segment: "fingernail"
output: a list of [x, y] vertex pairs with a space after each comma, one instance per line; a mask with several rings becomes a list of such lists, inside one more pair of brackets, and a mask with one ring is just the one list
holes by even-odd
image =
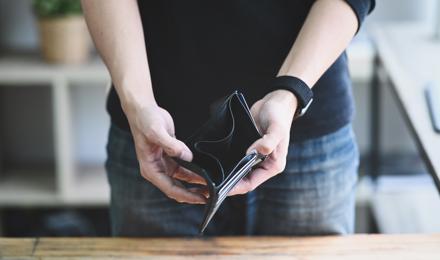
[[248, 151], [246, 154], [247, 155], [255, 153], [257, 153], [257, 150], [254, 148], [249, 150]]
[[191, 152], [190, 152], [186, 150], [184, 150], [181, 156], [181, 159], [188, 161], [191, 161], [192, 160], [192, 156]]

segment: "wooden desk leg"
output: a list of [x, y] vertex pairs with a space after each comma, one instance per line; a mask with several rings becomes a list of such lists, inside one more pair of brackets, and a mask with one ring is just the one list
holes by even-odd
[[379, 56], [375, 55], [373, 66], [373, 72], [372, 79], [370, 85], [370, 112], [371, 110], [370, 119], [370, 140], [369, 163], [369, 167], [368, 174], [373, 178], [371, 179], [376, 180], [379, 174], [380, 167], [381, 149], [381, 138], [380, 134], [381, 124], [380, 125], [381, 117], [380, 115], [381, 109], [380, 77], [379, 74], [381, 64]]

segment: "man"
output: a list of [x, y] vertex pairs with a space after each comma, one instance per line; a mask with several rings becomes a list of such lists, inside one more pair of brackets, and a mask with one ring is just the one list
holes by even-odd
[[202, 215], [205, 193], [203, 189], [185, 188], [182, 182], [204, 184], [201, 177], [178, 166], [169, 157], [176, 156], [186, 160], [192, 160], [191, 152], [182, 141], [207, 119], [210, 104], [238, 89], [243, 92], [252, 106], [251, 111], [264, 135], [248, 148], [270, 156], [235, 187], [229, 195], [245, 194], [226, 201], [206, 231], [207, 235], [228, 234], [305, 235], [322, 234], [345, 234], [353, 232], [355, 183], [357, 179], [358, 153], [350, 124], [353, 113], [353, 103], [345, 49], [367, 15], [374, 7], [374, 0], [285, 0], [263, 1], [237, 0], [211, 1], [193, 0], [187, 1], [83, 0], [82, 4], [87, 22], [95, 44], [111, 74], [113, 87], [109, 95], [107, 108], [112, 120], [108, 144], [108, 159], [106, 164], [111, 190], [111, 213], [113, 235], [142, 236], [195, 235]]

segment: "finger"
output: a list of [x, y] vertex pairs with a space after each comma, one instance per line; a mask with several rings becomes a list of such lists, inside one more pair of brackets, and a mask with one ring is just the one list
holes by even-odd
[[206, 181], [204, 178], [197, 174], [181, 166], [175, 161], [171, 158], [165, 155], [162, 159], [164, 160], [166, 168], [167, 175], [171, 176], [172, 177], [181, 181], [184, 181], [188, 183], [199, 184], [206, 185]]
[[209, 192], [207, 187], [206, 186], [204, 187], [194, 187], [187, 189], [190, 191], [196, 193], [202, 194], [205, 198], [209, 198]]
[[150, 141], [160, 146], [168, 156], [175, 157], [188, 161], [192, 161], [192, 153], [188, 147], [181, 141], [170, 135], [165, 129], [161, 129], [161, 130], [154, 131], [152, 138], [149, 138]]
[[258, 118], [258, 114], [260, 110], [262, 105], [263, 105], [263, 100], [261, 99], [257, 101], [252, 105], [252, 106], [250, 110], [251, 112], [251, 114], [254, 118], [256, 121]]
[[206, 185], [206, 181], [204, 178], [197, 174], [182, 167], [178, 167], [175, 171], [172, 177], [179, 180], [184, 181], [188, 183], [197, 184]]
[[175, 200], [180, 203], [201, 204], [206, 204], [206, 197], [201, 194], [192, 192], [185, 188], [179, 181], [165, 175], [161, 174], [156, 176], [153, 180], [149, 180], [157, 187], [170, 198]]
[[274, 176], [280, 173], [284, 170], [286, 164], [287, 154], [288, 141], [282, 141], [280, 144], [268, 158], [260, 164], [258, 168], [254, 169], [251, 173], [241, 180], [231, 191], [228, 195], [233, 196], [231, 195], [244, 194], [250, 192], [263, 183]]
[[254, 170], [248, 176], [244, 178], [229, 192], [228, 196], [238, 195], [241, 194], [245, 194], [251, 191], [252, 191], [261, 184], [271, 178], [272, 176], [269, 170], [262, 168], [258, 168]]
[[247, 153], [248, 154], [255, 150], [259, 152], [260, 154], [267, 155], [271, 154], [276, 148], [282, 139], [284, 135], [282, 129], [276, 124], [271, 124], [268, 128], [266, 134], [261, 138], [256, 141], [248, 148]]
[[164, 160], [162, 160], [151, 163], [147, 161], [140, 161], [141, 171], [142, 176], [149, 181], [166, 195], [171, 198], [179, 202], [189, 203], [194, 204], [202, 204], [206, 203], [206, 199], [203, 195], [191, 192], [187, 189], [177, 180], [167, 175], [167, 167]]

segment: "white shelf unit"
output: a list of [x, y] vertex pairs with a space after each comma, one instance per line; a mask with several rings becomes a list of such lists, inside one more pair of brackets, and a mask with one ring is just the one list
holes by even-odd
[[[45, 64], [37, 55], [16, 55], [9, 57], [0, 57], [0, 93], [14, 93], [16, 89], [23, 88], [25, 92], [36, 87], [46, 88], [51, 116], [49, 123], [50, 141], [44, 144], [54, 147], [42, 147], [43, 150], [52, 150], [52, 154], [49, 158], [48, 167], [39, 167], [45, 161], [39, 157], [38, 151], [33, 153], [33, 158], [28, 158], [17, 166], [9, 165], [11, 152], [7, 146], [3, 146], [0, 138], [0, 207], [11, 206], [42, 206], [75, 205], [87, 206], [107, 205], [109, 201], [109, 188], [105, 176], [103, 156], [94, 160], [85, 160], [80, 154], [77, 149], [87, 149], [86, 144], [78, 148], [78, 144], [96, 143], [96, 138], [100, 139], [100, 143], [105, 142], [109, 120], [105, 112], [104, 104], [106, 93], [106, 86], [110, 83], [110, 78], [104, 65], [97, 58], [87, 64], [75, 66]], [[23, 146], [23, 150], [29, 149], [33, 150], [38, 149], [38, 136], [33, 136], [33, 127], [39, 127], [39, 120], [34, 118], [30, 119], [25, 117], [11, 120], [24, 121], [30, 120], [34, 122], [24, 126], [30, 129], [9, 129], [9, 135], [0, 135], [3, 139], [7, 136], [19, 140], [23, 138], [31, 141]], [[94, 126], [90, 135], [84, 134], [84, 129], [90, 128], [83, 123], [93, 123], [95, 120], [99, 126]], [[86, 109], [89, 105], [91, 111], [84, 120], [84, 113], [78, 115], [74, 112]], [[77, 97], [87, 97], [90, 91], [95, 95], [85, 103]], [[38, 106], [28, 107], [28, 103], [22, 103], [23, 110], [30, 109], [39, 110]], [[6, 114], [15, 115], [16, 111], [2, 111]], [[98, 150], [100, 155], [104, 153], [104, 144]], [[4, 122], [0, 121], [0, 131], [4, 130]], [[9, 109], [5, 105], [0, 108]], [[32, 164], [26, 162], [38, 161]], [[87, 140], [78, 140], [80, 137]], [[7, 94], [2, 97], [7, 99]], [[12, 144], [18, 143], [12, 140]], [[77, 134], [82, 131], [82, 135]]]

